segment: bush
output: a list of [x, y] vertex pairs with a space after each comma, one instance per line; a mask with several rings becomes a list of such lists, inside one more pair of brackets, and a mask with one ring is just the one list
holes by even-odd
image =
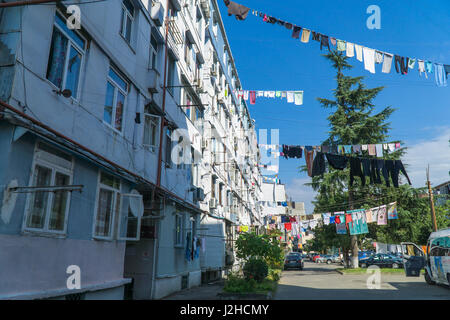
[[268, 274], [268, 265], [263, 259], [251, 258], [245, 264], [243, 271], [245, 278], [248, 280], [254, 279], [256, 281], [260, 282], [264, 280], [267, 276]]
[[261, 282], [258, 282], [253, 279], [248, 280], [233, 274], [228, 276], [228, 278], [225, 283], [223, 291], [230, 293], [265, 293], [269, 291], [275, 292], [276, 287], [276, 281], [272, 281], [267, 279]]
[[281, 277], [281, 269], [269, 269], [269, 272], [268, 279], [274, 281], [279, 281]]

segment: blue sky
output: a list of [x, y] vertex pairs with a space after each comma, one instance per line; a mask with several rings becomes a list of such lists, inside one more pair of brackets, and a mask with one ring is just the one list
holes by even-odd
[[[317, 97], [331, 98], [332, 92], [336, 85], [334, 79], [335, 73], [331, 66], [321, 55], [320, 44], [314, 41], [305, 44], [291, 37], [291, 31], [282, 26], [269, 24], [250, 14], [245, 21], [237, 21], [234, 16], [228, 16], [224, 2], [219, 0], [222, 16], [243, 89], [270, 90], [304, 90], [304, 102], [302, 106], [297, 106], [280, 99], [259, 98], [255, 105], [249, 105], [251, 115], [256, 121], [257, 129], [279, 129], [280, 144], [299, 145], [319, 145], [327, 136], [329, 110], [322, 108], [316, 100]], [[280, 19], [333, 37], [394, 54], [450, 64], [450, 0], [417, 1], [405, 0], [388, 1], [334, 0], [296, 1], [238, 0], [236, 2]], [[396, 109], [390, 119], [392, 129], [390, 133], [392, 140], [401, 139], [410, 150], [404, 159], [414, 186], [425, 186], [425, 166], [430, 162], [432, 183], [437, 184], [449, 180], [450, 160], [450, 79], [447, 87], [442, 88], [435, 85], [434, 74], [427, 78], [419, 76], [417, 66], [406, 75], [400, 75], [395, 72], [394, 62], [390, 74], [381, 73], [381, 65], [376, 65], [376, 75], [364, 70], [364, 64], [351, 57], [349, 61], [354, 67], [348, 75], [365, 77], [364, 82], [369, 87], [384, 86], [385, 88], [375, 100], [376, 112], [389, 105]], [[315, 194], [302, 184], [309, 181], [309, 176], [298, 172], [297, 166], [305, 164], [304, 159], [280, 159], [279, 177], [286, 186], [290, 197], [297, 201], [304, 201], [309, 213], [314, 207], [309, 203]], [[369, 16], [366, 11], [370, 5], [378, 5], [381, 10], [381, 29], [368, 30], [366, 23]]]

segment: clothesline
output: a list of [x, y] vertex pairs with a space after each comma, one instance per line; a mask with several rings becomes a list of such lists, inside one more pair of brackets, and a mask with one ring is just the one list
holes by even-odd
[[268, 225], [268, 229], [272, 229], [277, 225], [281, 230], [283, 227], [287, 230], [295, 230], [298, 225], [303, 233], [306, 229], [313, 230], [319, 223], [320, 220], [324, 225], [335, 224], [337, 234], [347, 234], [348, 229], [351, 236], [352, 235], [368, 233], [368, 223], [377, 223], [377, 225], [387, 225], [389, 220], [394, 220], [398, 219], [397, 206], [397, 202], [393, 202], [388, 204], [368, 209], [361, 209], [322, 213], [321, 213], [319, 218], [301, 221], [297, 222], [295, 218], [276, 215], [266, 216], [266, 225]]
[[356, 58], [362, 63], [364, 59], [364, 68], [370, 72], [375, 74], [375, 64], [379, 64], [383, 63], [382, 69], [382, 73], [390, 73], [393, 59], [394, 60], [396, 72], [406, 76], [408, 69], [413, 69], [417, 60], [418, 64], [418, 70], [421, 77], [423, 72], [428, 79], [428, 73], [435, 73], [435, 78], [436, 84], [440, 87], [447, 87], [447, 82], [448, 74], [450, 74], [450, 65], [446, 65], [428, 60], [406, 57], [370, 48], [350, 42], [325, 35], [307, 28], [275, 18], [257, 10], [254, 10], [229, 0], [224, 0], [225, 4], [228, 8], [228, 16], [235, 15], [237, 20], [245, 20], [250, 10], [252, 10], [252, 14], [261, 18], [267, 23], [278, 24], [285, 27], [289, 30], [293, 30], [291, 38], [298, 39], [303, 43], [308, 43], [312, 33], [312, 40], [320, 42], [321, 51], [324, 45], [331, 51], [330, 44], [336, 47], [337, 51], [344, 52], [347, 57], [354, 57], [356, 52]]
[[246, 101], [249, 100], [252, 105], [256, 103], [256, 97], [277, 98], [282, 98], [280, 99], [286, 98], [288, 103], [294, 103], [297, 105], [303, 105], [303, 91], [301, 90], [294, 91], [272, 90], [234, 90], [235, 95], [240, 98]]

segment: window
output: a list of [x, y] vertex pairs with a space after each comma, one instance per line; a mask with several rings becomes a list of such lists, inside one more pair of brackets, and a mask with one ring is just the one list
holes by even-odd
[[120, 32], [124, 39], [130, 44], [131, 44], [131, 40], [132, 28], [134, 17], [134, 8], [130, 1], [128, 0], [123, 0], [122, 5], [122, 13], [121, 26], [121, 30]]
[[[70, 200], [69, 190], [61, 190], [47, 191], [36, 191], [29, 194], [27, 201], [25, 229], [29, 231], [36, 231], [56, 233], [65, 233]], [[67, 186], [71, 184], [72, 178], [72, 162], [71, 157], [49, 146], [39, 143], [36, 149], [34, 159], [34, 166], [32, 175], [30, 185], [34, 187]]]
[[158, 43], [154, 35], [152, 34], [151, 33], [150, 46], [150, 52], [149, 65], [149, 69], [152, 69], [157, 70], [157, 63], [158, 47]]
[[166, 133], [166, 142], [165, 159], [166, 167], [171, 167], [171, 159], [172, 145], [172, 141], [171, 139], [173, 130], [169, 128], [167, 128]]
[[159, 141], [160, 125], [161, 117], [150, 113], [147, 107], [145, 107], [144, 114], [144, 126], [143, 145], [150, 148], [151, 151], [155, 152], [156, 147], [159, 145]]
[[120, 204], [118, 238], [120, 240], [134, 240], [136, 241], [140, 239], [140, 233], [141, 219], [143, 215], [144, 208], [143, 207], [143, 197], [137, 191], [133, 190], [131, 194], [120, 194]]
[[174, 95], [174, 89], [175, 73], [175, 69], [176, 63], [172, 56], [168, 55], [168, 59], [167, 84], [167, 89], [172, 96]]
[[183, 219], [183, 215], [179, 214], [176, 214], [175, 217], [175, 243], [174, 241], [175, 246], [182, 246], [184, 237], [183, 235], [184, 227]]
[[118, 131], [122, 131], [123, 123], [123, 118], [125, 102], [125, 98], [128, 90], [128, 83], [121, 77], [118, 74], [114, 69], [110, 68], [107, 80], [106, 96], [104, 110], [104, 122]]
[[120, 179], [114, 177], [101, 171], [100, 176], [99, 187], [97, 197], [97, 209], [94, 230], [94, 236], [100, 238], [111, 239], [113, 235], [112, 231], [114, 223], [114, 216], [120, 206]]
[[85, 46], [85, 40], [83, 39], [73, 30], [68, 29], [65, 22], [58, 14], [56, 14], [52, 38], [46, 78], [61, 90], [67, 89], [71, 91], [71, 96], [76, 99], [78, 94], [79, 80], [81, 67]]

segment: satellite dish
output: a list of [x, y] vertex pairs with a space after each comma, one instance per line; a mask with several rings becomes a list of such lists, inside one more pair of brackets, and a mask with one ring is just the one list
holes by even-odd
[[[131, 197], [129, 199], [129, 206], [132, 213], [135, 217], [142, 217], [143, 215], [144, 208], [143, 204], [142, 197]], [[140, 196], [140, 193], [136, 190], [134, 189], [129, 193], [133, 195], [138, 195]]]
[[68, 98], [72, 96], [72, 93], [70, 89], [65, 89], [60, 93], [66, 98]]

